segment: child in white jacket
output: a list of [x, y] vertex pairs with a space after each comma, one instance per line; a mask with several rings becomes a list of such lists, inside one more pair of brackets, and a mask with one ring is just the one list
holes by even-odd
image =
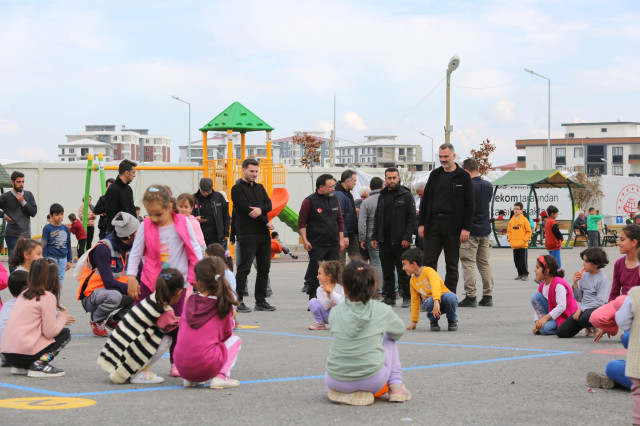
[[317, 278], [320, 284], [316, 292], [316, 297], [309, 301], [309, 309], [316, 322], [308, 327], [309, 330], [326, 330], [330, 311], [335, 306], [345, 301], [344, 287], [336, 282], [341, 278], [342, 267], [339, 261], [327, 261], [319, 263], [318, 274]]

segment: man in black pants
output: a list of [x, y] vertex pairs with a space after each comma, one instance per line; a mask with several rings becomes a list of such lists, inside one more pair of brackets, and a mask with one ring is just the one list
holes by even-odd
[[319, 261], [328, 260], [339, 260], [340, 251], [344, 249], [343, 226], [343, 220], [338, 199], [334, 195], [336, 180], [329, 174], [323, 174], [316, 179], [316, 192], [303, 200], [299, 214], [298, 224], [304, 247], [309, 253], [309, 262], [305, 278], [309, 300], [315, 297], [319, 283], [317, 278]]
[[452, 293], [456, 293], [458, 278], [458, 268], [460, 243], [468, 241], [474, 215], [475, 203], [472, 183], [469, 174], [455, 163], [456, 156], [453, 145], [446, 143], [439, 146], [439, 158], [441, 166], [430, 173], [420, 207], [418, 234], [424, 238], [424, 250], [423, 257], [425, 266], [437, 269], [438, 259], [443, 248], [445, 253], [446, 269], [445, 285]]
[[239, 301], [238, 312], [252, 312], [242, 301], [247, 279], [254, 257], [257, 262], [257, 272], [254, 295], [256, 300], [255, 311], [273, 311], [277, 309], [266, 301], [267, 284], [270, 267], [271, 249], [270, 231], [274, 228], [266, 215], [272, 208], [272, 203], [265, 190], [261, 184], [256, 183], [259, 169], [258, 162], [254, 159], [247, 159], [242, 163], [243, 178], [234, 185], [231, 192], [231, 197], [233, 204], [233, 214], [236, 232], [236, 240], [241, 246], [236, 279], [237, 285], [237, 292]]
[[416, 219], [414, 198], [410, 190], [400, 184], [399, 172], [397, 168], [392, 167], [385, 170], [385, 188], [381, 190], [377, 202], [371, 243], [374, 248], [379, 248], [379, 252], [384, 280], [384, 303], [394, 306], [396, 301], [395, 286], [395, 274], [397, 273], [400, 293], [403, 299], [402, 307], [407, 308], [411, 305], [410, 285], [409, 276], [403, 271], [401, 256], [410, 246]]

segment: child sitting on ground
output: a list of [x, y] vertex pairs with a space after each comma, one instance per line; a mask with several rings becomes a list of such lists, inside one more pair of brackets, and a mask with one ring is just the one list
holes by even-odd
[[180, 300], [184, 290], [184, 279], [181, 273], [175, 269], [169, 268], [162, 270], [154, 286], [155, 291], [132, 308], [118, 324], [104, 346], [97, 361], [100, 366], [110, 374], [110, 379], [117, 384], [125, 383], [128, 379], [131, 384], [155, 384], [165, 382], [163, 378], [150, 371], [151, 366], [161, 358], [171, 347], [173, 339], [168, 333], [174, 332], [178, 325], [178, 321], [171, 306], [176, 304]]
[[458, 329], [457, 320], [457, 309], [458, 301], [456, 295], [447, 288], [441, 278], [435, 270], [429, 267], [422, 266], [422, 251], [418, 248], [413, 248], [406, 251], [401, 255], [401, 259], [404, 271], [411, 277], [410, 282], [411, 306], [411, 323], [407, 330], [415, 330], [419, 319], [420, 307], [422, 303], [430, 321], [430, 327], [431, 331], [441, 331], [438, 322], [442, 313], [446, 313], [448, 324], [448, 331], [455, 331]]
[[513, 256], [518, 275], [514, 280], [520, 280], [527, 281], [529, 276], [527, 261], [527, 249], [532, 235], [530, 221], [523, 215], [523, 204], [517, 201], [514, 205], [514, 214], [509, 222], [507, 230], [507, 238], [513, 250]]
[[[640, 424], [640, 326], [635, 319], [635, 313], [640, 311], [640, 287], [635, 287], [629, 290], [627, 297], [620, 308], [615, 315], [615, 319], [618, 325], [624, 330], [630, 330], [625, 373], [630, 379], [632, 384], [631, 389], [633, 405], [632, 406], [632, 420], [634, 425]], [[636, 325], [635, 329], [633, 326], [634, 322]]]
[[540, 280], [538, 291], [533, 294], [531, 298], [531, 302], [535, 313], [535, 324], [532, 331], [535, 334], [551, 335], [556, 334], [557, 328], [561, 326], [569, 316], [575, 313], [578, 308], [577, 303], [574, 298], [571, 286], [563, 279], [564, 274], [563, 271], [558, 269], [558, 265], [556, 259], [550, 255], [542, 255], [537, 258], [535, 272], [536, 279]]
[[[28, 272], [15, 270], [9, 277], [8, 282], [8, 287], [10, 292], [13, 297], [5, 302], [5, 303], [0, 310], [0, 343], [2, 335], [10, 314], [17, 299], [27, 286], [27, 278]], [[2, 367], [11, 365], [5, 361], [4, 356], [0, 354]]]
[[71, 332], [64, 326], [75, 322], [75, 318], [59, 305], [60, 286], [58, 268], [56, 262], [51, 259], [44, 258], [34, 261], [29, 272], [27, 289], [19, 296], [14, 305], [2, 335], [1, 346], [5, 359], [12, 367], [12, 374], [25, 375], [32, 377], [55, 377], [64, 376], [66, 372], [49, 364], [71, 339]]
[[75, 235], [78, 243], [77, 248], [77, 258], [79, 259], [84, 253], [86, 249], [87, 236], [84, 228], [81, 221], [78, 220], [75, 214], [71, 213], [68, 217], [71, 223], [69, 226], [70, 232]]
[[556, 259], [560, 269], [562, 269], [561, 254], [561, 248], [563, 239], [563, 235], [560, 231], [556, 220], [559, 214], [559, 209], [551, 204], [547, 209], [548, 217], [544, 224], [545, 232], [545, 246], [551, 256], [552, 256]]
[[611, 289], [607, 303], [594, 311], [590, 318], [590, 322], [597, 328], [594, 341], [598, 342], [605, 333], [611, 336], [617, 335], [619, 328], [615, 321], [616, 305], [621, 306], [628, 291], [632, 288], [640, 284], [638, 257], [637, 251], [640, 246], [640, 225], [625, 225], [620, 234], [618, 243], [619, 252], [625, 256], [619, 259], [615, 262]]
[[317, 277], [320, 285], [316, 292], [316, 297], [311, 299], [308, 304], [309, 309], [316, 322], [308, 327], [309, 330], [326, 330], [326, 324], [328, 323], [329, 315], [333, 307], [344, 302], [345, 298], [343, 286], [336, 282], [341, 279], [342, 266], [339, 261], [326, 261], [319, 264]]
[[42, 258], [43, 249], [41, 244], [35, 240], [27, 238], [20, 238], [18, 241], [9, 259], [10, 268], [14, 268], [14, 272], [20, 270], [28, 272], [33, 261]]
[[592, 247], [581, 252], [580, 256], [583, 260], [583, 271], [574, 273], [573, 280], [573, 290], [576, 301], [580, 302], [579, 309], [571, 316], [566, 319], [562, 325], [558, 327], [556, 335], [562, 338], [575, 336], [584, 327], [587, 331], [586, 336], [595, 336], [595, 327], [591, 324], [590, 319], [593, 312], [598, 308], [606, 303], [609, 290], [609, 281], [606, 275], [602, 270], [609, 262], [606, 254], [600, 247]]
[[203, 255], [207, 247], [206, 245], [203, 233], [200, 224], [196, 218], [192, 214], [195, 204], [195, 199], [192, 194], [185, 193], [181, 193], [177, 198], [177, 202], [178, 212], [186, 217], [190, 222], [192, 226], [197, 240], [201, 248]]
[[52, 259], [57, 263], [59, 273], [60, 291], [64, 283], [65, 271], [70, 269], [73, 258], [71, 244], [70, 232], [68, 227], [62, 224], [64, 215], [64, 209], [59, 203], [53, 203], [50, 208], [50, 220], [48, 224], [44, 226], [42, 234], [43, 252], [43, 257]]
[[375, 396], [381, 396], [388, 392], [390, 402], [403, 402], [411, 399], [411, 394], [404, 385], [402, 379], [402, 371], [396, 341], [404, 334], [404, 324], [391, 307], [376, 300], [372, 300], [376, 286], [374, 269], [368, 264], [358, 260], [353, 260], [345, 267], [343, 273], [343, 283], [346, 301], [332, 309], [329, 320], [331, 325], [332, 342], [327, 360], [327, 371], [325, 375], [325, 381], [328, 391], [328, 398], [333, 402], [351, 405], [372, 405]]
[[239, 387], [239, 381], [230, 378], [230, 372], [236, 361], [241, 347], [241, 339], [232, 333], [234, 312], [232, 307], [238, 304], [234, 294], [224, 277], [225, 263], [217, 257], [209, 257], [198, 262], [195, 267], [196, 283], [199, 292], [188, 297], [181, 320], [177, 343], [174, 355], [176, 365], [182, 376], [186, 387], [201, 385], [211, 381], [209, 387], [213, 389], [222, 389]]

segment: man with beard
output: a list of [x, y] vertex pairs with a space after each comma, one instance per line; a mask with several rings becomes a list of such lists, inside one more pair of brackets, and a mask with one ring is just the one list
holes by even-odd
[[9, 254], [11, 255], [14, 247], [19, 237], [26, 238], [31, 238], [31, 231], [30, 220], [37, 214], [37, 206], [33, 194], [29, 191], [24, 191], [24, 174], [19, 171], [14, 171], [11, 175], [12, 190], [4, 193], [0, 197], [0, 206], [8, 223], [6, 227], [4, 236]]

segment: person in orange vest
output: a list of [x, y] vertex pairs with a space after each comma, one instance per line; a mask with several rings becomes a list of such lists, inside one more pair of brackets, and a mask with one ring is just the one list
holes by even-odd
[[79, 284], [77, 298], [82, 304], [85, 311], [91, 313], [90, 324], [94, 335], [104, 337], [108, 335], [107, 328], [112, 329], [116, 328], [120, 320], [132, 307], [134, 301], [128, 294], [127, 276], [122, 272], [126, 270], [128, 256], [140, 224], [134, 216], [125, 212], [118, 212], [111, 223], [115, 230], [97, 243], [86, 255], [83, 259], [79, 259], [76, 269]]

